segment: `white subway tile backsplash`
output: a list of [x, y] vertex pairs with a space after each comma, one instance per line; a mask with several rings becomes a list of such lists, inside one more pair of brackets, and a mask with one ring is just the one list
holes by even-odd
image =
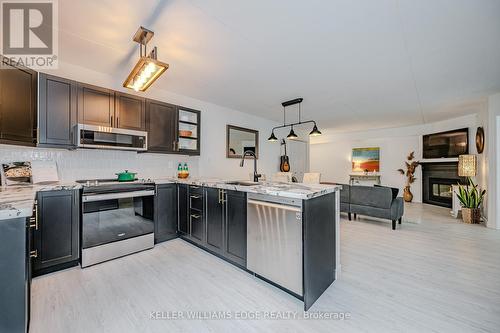
[[109, 150], [98, 150], [86, 149], [70, 150], [43, 148], [35, 148], [7, 145], [0, 145], [0, 163], [16, 161], [52, 160], [57, 163], [59, 176], [62, 181], [73, 181], [79, 179], [104, 178], [112, 178], [116, 177], [115, 173], [125, 170], [138, 173], [138, 178], [160, 178], [177, 176], [177, 166], [179, 162], [188, 163], [190, 174], [194, 176], [198, 176], [198, 169], [199, 157], [194, 157], [179, 155], [156, 154]]

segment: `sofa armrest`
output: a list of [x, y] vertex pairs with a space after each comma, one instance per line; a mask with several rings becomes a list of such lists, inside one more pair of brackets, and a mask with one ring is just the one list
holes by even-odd
[[392, 201], [391, 208], [391, 219], [393, 220], [397, 220], [403, 216], [404, 212], [404, 202], [402, 197], [397, 197]]

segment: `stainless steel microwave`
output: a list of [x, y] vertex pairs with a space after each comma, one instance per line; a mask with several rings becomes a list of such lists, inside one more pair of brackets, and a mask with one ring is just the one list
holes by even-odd
[[75, 144], [77, 147], [86, 148], [113, 149], [122, 150], [145, 151], [147, 150], [147, 132], [134, 130], [123, 129], [101, 126], [81, 124], [77, 124], [74, 132], [75, 134]]

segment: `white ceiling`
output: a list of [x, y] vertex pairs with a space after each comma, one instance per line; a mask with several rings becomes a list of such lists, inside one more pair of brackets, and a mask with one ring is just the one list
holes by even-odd
[[473, 112], [485, 96], [500, 91], [500, 1], [496, 0], [334, 0], [282, 1], [254, 0], [250, 1], [206, 0], [74, 0], [59, 2], [59, 54], [62, 61], [116, 76], [120, 84], [138, 59], [138, 45], [130, 40], [140, 24], [156, 32], [150, 46], [158, 46], [159, 60], [169, 63], [171, 68], [154, 84], [159, 88], [278, 121], [282, 120], [281, 101], [303, 96], [303, 118], [314, 118], [321, 128], [329, 127], [341, 130], [354, 130], [417, 124], [449, 118]]

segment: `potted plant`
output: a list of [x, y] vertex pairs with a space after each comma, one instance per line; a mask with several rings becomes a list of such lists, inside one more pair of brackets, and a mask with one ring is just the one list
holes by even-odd
[[412, 202], [413, 196], [411, 192], [411, 184], [415, 183], [416, 178], [414, 176], [416, 169], [420, 164], [419, 161], [415, 161], [414, 150], [408, 156], [405, 162], [406, 171], [402, 169], [398, 169], [398, 173], [399, 172], [406, 177], [406, 184], [404, 188], [403, 195], [405, 202]]
[[480, 223], [481, 216], [480, 211], [480, 207], [483, 202], [486, 190], [480, 190], [477, 184], [474, 184], [471, 178], [468, 179], [469, 185], [467, 186], [459, 185], [457, 196], [461, 204], [462, 208], [462, 218], [465, 223]]

